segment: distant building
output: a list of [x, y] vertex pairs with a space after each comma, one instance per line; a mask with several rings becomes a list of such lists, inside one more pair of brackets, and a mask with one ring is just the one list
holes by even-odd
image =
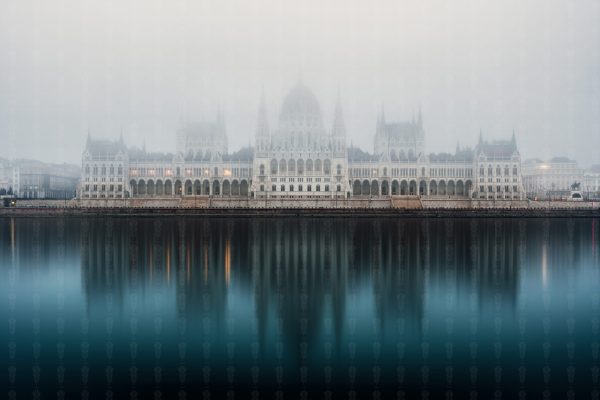
[[543, 161], [539, 159], [530, 159], [523, 162], [523, 179], [526, 192], [530, 197], [545, 199], [548, 198], [562, 198], [569, 195], [574, 183], [579, 183], [582, 190], [584, 185], [583, 178], [583, 170], [578, 166], [577, 162], [566, 157], [555, 157], [547, 161]]
[[176, 153], [151, 153], [143, 149], [127, 148], [122, 141], [88, 140], [82, 158], [80, 197], [86, 198], [160, 197], [165, 196], [229, 196], [263, 198], [334, 198], [400, 196], [429, 196], [445, 198], [507, 199], [516, 200], [524, 198], [520, 156], [514, 134], [511, 140], [487, 142], [481, 137], [475, 149], [457, 147], [455, 153], [425, 154], [425, 137], [421, 112], [409, 122], [388, 122], [382, 112], [378, 115], [374, 136], [374, 153], [372, 154], [346, 144], [346, 130], [340, 98], [336, 102], [333, 120], [327, 129], [317, 97], [300, 81], [284, 99], [275, 128], [270, 128], [264, 98], [260, 102], [253, 148], [245, 148], [235, 153], [229, 153], [225, 123], [220, 112], [214, 123], [183, 123], [174, 136]]
[[5, 159], [0, 159], [0, 190], [5, 189], [3, 190], [7, 191], [11, 188], [12, 176], [12, 167], [9, 161]]
[[600, 164], [597, 164], [584, 171], [583, 178], [583, 182], [582, 189], [585, 195], [595, 198], [600, 198]]
[[40, 199], [70, 199], [75, 197], [79, 182], [80, 168], [75, 165], [46, 163], [34, 160], [16, 160], [11, 162], [8, 168], [5, 167], [5, 171], [11, 170], [9, 180], [6, 186], [12, 188], [14, 195], [19, 198]]

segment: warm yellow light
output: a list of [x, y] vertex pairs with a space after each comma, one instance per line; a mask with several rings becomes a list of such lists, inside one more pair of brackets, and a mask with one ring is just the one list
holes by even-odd
[[231, 170], [227, 169], [225, 169], [224, 172], [224, 176], [231, 176]]
[[543, 170], [547, 169], [551, 168], [547, 165], [544, 164], [539, 166], [540, 169], [545, 169]]

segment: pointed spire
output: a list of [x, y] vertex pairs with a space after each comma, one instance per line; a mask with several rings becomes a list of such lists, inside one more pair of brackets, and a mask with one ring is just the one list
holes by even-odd
[[515, 130], [513, 129], [512, 137], [511, 139], [511, 143], [515, 149], [516, 147], [516, 139]]
[[217, 109], [217, 124], [216, 122], [217, 128], [217, 132], [221, 135], [222, 139], [226, 140], [225, 117], [224, 119], [223, 107], [220, 104]]
[[419, 104], [418, 115], [418, 124], [421, 129], [423, 127], [422, 114], [421, 110], [421, 106]]
[[89, 148], [91, 144], [91, 135], [89, 127], [88, 128], [86, 144], [86, 148]]
[[267, 117], [265, 96], [264, 87], [261, 92], [261, 96], [259, 105], [258, 114], [256, 134], [257, 137], [266, 136], [270, 135], [269, 134], [268, 120]]
[[385, 117], [384, 106], [383, 102], [382, 102], [380, 110], [378, 114], [377, 122], [376, 133], [380, 133], [383, 132], [383, 127], [385, 123]]
[[482, 131], [480, 127], [479, 141], [478, 144], [479, 146], [483, 145], [483, 140]]
[[345, 136], [346, 132], [341, 103], [341, 97], [339, 89], [338, 89], [336, 102], [334, 116], [333, 130], [332, 131], [333, 136]]

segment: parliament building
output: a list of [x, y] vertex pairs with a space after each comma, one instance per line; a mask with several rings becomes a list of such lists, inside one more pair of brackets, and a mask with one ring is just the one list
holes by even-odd
[[115, 141], [88, 139], [82, 157], [82, 176], [78, 196], [84, 199], [115, 199], [119, 198], [192, 196], [245, 197], [257, 199], [280, 198], [334, 198], [409, 196], [424, 196], [465, 199], [521, 200], [525, 198], [521, 172], [521, 159], [514, 134], [510, 140], [487, 142], [481, 136], [475, 148], [456, 148], [454, 153], [426, 154], [425, 135], [421, 112], [409, 122], [389, 122], [381, 110], [375, 124], [373, 152], [367, 152], [347, 144], [346, 131], [341, 103], [338, 95], [333, 121], [328, 124], [324, 121], [318, 99], [307, 86], [300, 82], [284, 98], [276, 127], [269, 124], [265, 102], [261, 100], [258, 112], [254, 146], [229, 153], [224, 117], [220, 113], [213, 122], [183, 123], [175, 134], [175, 154], [151, 152], [137, 148], [128, 148], [121, 137]]

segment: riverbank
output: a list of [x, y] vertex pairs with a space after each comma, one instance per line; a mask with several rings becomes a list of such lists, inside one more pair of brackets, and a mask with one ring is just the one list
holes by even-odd
[[290, 216], [325, 217], [426, 217], [430, 218], [445, 217], [490, 217], [499, 218], [548, 217], [600, 217], [600, 202], [544, 202], [522, 201], [485, 201], [462, 199], [408, 197], [363, 199], [278, 199], [274, 200], [206, 198], [192, 198], [142, 199], [107, 200], [20, 200], [17, 207], [0, 208], [0, 216], [23, 217], [89, 216], [97, 217], [110, 216], [138, 216], [142, 217], [163, 216], [241, 217], [267, 217]]

